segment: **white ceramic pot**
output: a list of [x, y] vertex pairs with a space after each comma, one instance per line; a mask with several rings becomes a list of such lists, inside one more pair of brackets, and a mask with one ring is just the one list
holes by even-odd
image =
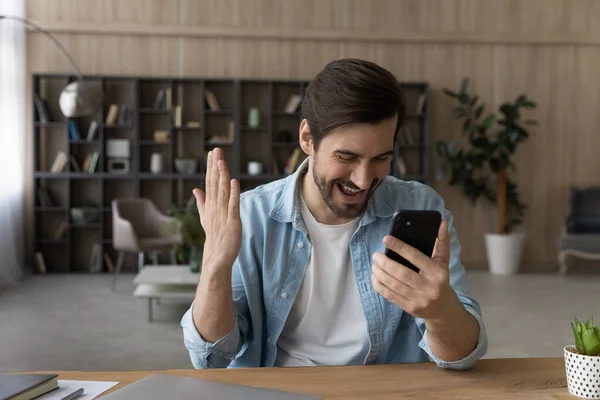
[[572, 350], [576, 347], [571, 345], [564, 348], [565, 367], [567, 379], [567, 386], [569, 393], [582, 398], [591, 399], [600, 399], [600, 356], [590, 356], [573, 353]]
[[498, 275], [512, 275], [518, 272], [524, 247], [525, 233], [513, 233], [511, 234], [486, 234], [485, 239], [487, 254], [489, 268], [492, 273]]
[[249, 162], [248, 165], [248, 174], [254, 176], [259, 175], [262, 173], [263, 167], [262, 163], [260, 162]]
[[152, 153], [150, 161], [150, 171], [154, 174], [158, 174], [162, 172], [163, 170], [163, 158], [162, 154], [158, 153]]

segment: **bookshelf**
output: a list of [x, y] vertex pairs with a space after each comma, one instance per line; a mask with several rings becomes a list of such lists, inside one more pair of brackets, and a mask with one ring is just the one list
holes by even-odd
[[[100, 267], [91, 268], [96, 272], [110, 271], [102, 259], [106, 255], [115, 262], [117, 256], [112, 247], [112, 225], [111, 200], [120, 197], [149, 197], [165, 213], [173, 204], [182, 205], [190, 198], [193, 187], [204, 187], [205, 155], [210, 149], [218, 146], [223, 149], [233, 177], [239, 179], [243, 191], [286, 176], [284, 167], [298, 147], [298, 128], [301, 121], [299, 105], [293, 106], [301, 99], [308, 82], [304, 80], [277, 80], [86, 75], [84, 79], [100, 86], [104, 93], [103, 106], [96, 115], [67, 121], [59, 110], [58, 99], [60, 92], [75, 77], [62, 74], [34, 73], [32, 77], [33, 99], [33, 152], [34, 162], [33, 187], [35, 200], [32, 224], [33, 260], [36, 272], [40, 272], [38, 257], [42, 256], [46, 273], [89, 273], [96, 247], [100, 247]], [[406, 138], [399, 138], [390, 173], [405, 179], [427, 180], [427, 101], [419, 105], [419, 97], [428, 93], [428, 83], [410, 82], [403, 85], [407, 98], [408, 113]], [[198, 160], [196, 169], [190, 173], [178, 172], [175, 159], [190, 158]], [[263, 171], [257, 175], [250, 174], [248, 168], [249, 161], [261, 161]], [[133, 255], [124, 261], [123, 271], [135, 270], [136, 262]], [[74, 208], [88, 216], [85, 221], [74, 221], [72, 214]], [[113, 157], [115, 150], [128, 156]], [[62, 151], [64, 160], [61, 165], [57, 157]], [[404, 166], [397, 164], [398, 157], [404, 161]], [[78, 133], [73, 135], [73, 122]]]

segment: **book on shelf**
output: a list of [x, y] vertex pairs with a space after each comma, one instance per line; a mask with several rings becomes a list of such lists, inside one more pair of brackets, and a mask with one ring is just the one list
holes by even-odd
[[176, 128], [180, 128], [182, 125], [182, 109], [181, 105], [176, 105], [174, 109], [174, 125]]
[[68, 129], [71, 140], [76, 141], [80, 140], [81, 138], [81, 134], [80, 136], [78, 124], [76, 120], [72, 118], [68, 120]]
[[71, 167], [74, 172], [81, 172], [81, 169], [76, 159], [72, 154], [70, 157], [70, 161]]
[[43, 255], [39, 250], [35, 254], [35, 259], [36, 263], [37, 271], [42, 274], [47, 272], [47, 270], [45, 262]]
[[37, 93], [34, 93], [34, 102], [35, 108], [37, 112], [39, 122], [44, 123], [50, 122], [50, 118], [48, 109], [48, 105], [46, 101], [41, 99]]
[[284, 168], [284, 172], [288, 174], [293, 174], [300, 163], [301, 150], [299, 147], [295, 148], [292, 154], [288, 159], [286, 163], [286, 167]]
[[117, 121], [119, 113], [119, 107], [118, 105], [114, 103], [110, 105], [105, 122], [106, 125], [114, 125]]
[[205, 95], [206, 101], [211, 111], [219, 111], [220, 107], [216, 96], [215, 93], [210, 90], [205, 90]]
[[165, 104], [165, 99], [166, 93], [165, 89], [160, 89], [162, 90], [159, 90], [155, 99], [153, 106], [154, 109], [159, 109], [163, 108], [164, 102]]
[[96, 172], [96, 171], [98, 165], [99, 157], [99, 152], [95, 151], [97, 152], [89, 153], [87, 154], [82, 166], [81, 169], [83, 172], [92, 173]]
[[117, 120], [117, 124], [122, 126], [123, 125], [129, 125], [131, 121], [131, 111], [128, 105], [122, 104], [121, 104], [119, 108], [119, 115]]
[[94, 140], [98, 128], [98, 124], [96, 120], [92, 120], [88, 129], [87, 135], [86, 137], [86, 141], [90, 142]]
[[297, 94], [290, 96], [285, 106], [284, 111], [291, 114], [296, 112], [302, 100], [302, 96]]
[[172, 89], [170, 88], [166, 88], [165, 91], [165, 108], [170, 111], [172, 108]]
[[42, 188], [38, 188], [37, 191], [39, 205], [43, 207], [52, 207], [56, 205], [56, 203], [48, 189]]
[[65, 220], [62, 220], [55, 232], [54, 239], [55, 240], [61, 240], [64, 236], [66, 233], [68, 229], [68, 220], [64, 219]]
[[68, 158], [65, 152], [61, 151], [59, 151], [51, 167], [50, 172], [55, 173], [63, 172], [67, 166]]

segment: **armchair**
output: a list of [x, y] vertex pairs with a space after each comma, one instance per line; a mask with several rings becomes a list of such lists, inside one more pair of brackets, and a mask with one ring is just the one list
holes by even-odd
[[112, 200], [113, 246], [119, 253], [111, 287], [113, 291], [122, 268], [125, 252], [138, 253], [138, 271], [144, 267], [144, 253], [150, 253], [153, 259], [153, 263], [157, 265], [157, 253], [163, 251], [169, 251], [171, 256], [171, 263], [176, 264], [173, 247], [181, 242], [183, 237], [178, 233], [173, 233], [174, 218], [164, 215], [151, 200], [144, 198], [123, 198]]
[[560, 267], [559, 273], [565, 274], [567, 270], [567, 256], [571, 255], [587, 259], [600, 260], [600, 186], [583, 188], [571, 188], [569, 203], [569, 213], [566, 219], [559, 241], [559, 250], [558, 259]]

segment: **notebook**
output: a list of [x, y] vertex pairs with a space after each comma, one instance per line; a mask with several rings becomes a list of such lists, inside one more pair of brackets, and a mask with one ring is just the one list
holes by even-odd
[[0, 400], [29, 400], [58, 388], [58, 375], [54, 374], [0, 374]]
[[238, 385], [177, 376], [156, 374], [151, 375], [103, 397], [103, 400], [132, 400], [136, 399], [155, 400], [162, 400], [166, 399], [173, 400], [185, 399], [208, 400], [282, 400], [322, 400], [322, 398], [313, 396], [275, 390]]

